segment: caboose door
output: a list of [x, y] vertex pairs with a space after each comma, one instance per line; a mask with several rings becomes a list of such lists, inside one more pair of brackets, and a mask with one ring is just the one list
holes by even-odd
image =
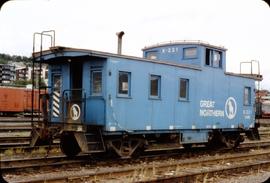
[[76, 90], [82, 89], [82, 72], [83, 74], [82, 67], [82, 63], [80, 62], [73, 62], [75, 63], [70, 63], [70, 88], [74, 90], [73, 94], [75, 94], [72, 96], [77, 97], [81, 98], [79, 97], [81, 97], [81, 92], [76, 92]]
[[80, 61], [75, 61], [70, 63], [70, 89], [64, 91], [65, 103], [66, 112], [65, 113], [65, 117], [64, 121], [71, 123], [79, 124], [84, 121], [84, 90], [82, 89], [83, 75], [83, 63]]

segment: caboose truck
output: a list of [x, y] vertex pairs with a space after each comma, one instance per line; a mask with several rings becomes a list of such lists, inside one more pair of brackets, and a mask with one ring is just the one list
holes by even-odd
[[90, 50], [78, 49], [58, 46], [42, 52], [33, 54], [36, 62], [46, 63], [49, 67], [49, 106], [48, 117], [49, 123], [61, 123], [60, 136], [60, 143], [62, 151], [68, 156], [74, 156], [81, 152], [90, 154], [112, 150], [121, 157], [130, 157], [141, 150], [169, 147], [189, 147], [195, 144], [216, 145], [221, 144], [231, 147], [235, 147], [244, 140], [243, 133], [250, 138], [258, 138], [254, 115], [254, 101], [255, 81], [263, 80], [261, 75], [244, 75], [225, 72], [226, 64], [225, 48], [198, 41], [174, 41], [143, 48], [143, 58]]

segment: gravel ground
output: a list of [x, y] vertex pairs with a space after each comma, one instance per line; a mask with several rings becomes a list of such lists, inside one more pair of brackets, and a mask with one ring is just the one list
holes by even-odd
[[[24, 174], [20, 175], [16, 175], [16, 173], [6, 174], [5, 175], [6, 180], [13, 182], [20, 181], [28, 182], [27, 181], [27, 180], [31, 175], [31, 178], [36, 179], [42, 178], [44, 180], [49, 177], [51, 178], [59, 175], [66, 176], [66, 175], [71, 176], [76, 175], [76, 177], [90, 173], [91, 174], [96, 172], [97, 171], [102, 171], [102, 169], [107, 170], [111, 169], [113, 171], [114, 167], [100, 167], [92, 168], [86, 167], [74, 168], [70, 168], [66, 167], [64, 171], [60, 168], [61, 169], [55, 169], [54, 173], [50, 171], [46, 172], [41, 172], [37, 171], [34, 173], [29, 172], [29, 173]], [[266, 171], [257, 171], [253, 172], [248, 172], [243, 175], [243, 174], [240, 175], [234, 174], [229, 177], [227, 175], [223, 177], [224, 176], [219, 176], [215, 177], [207, 178], [204, 179], [203, 183], [262, 183], [266, 181], [270, 176], [270, 172]], [[103, 183], [131, 183], [135, 181], [143, 180], [143, 178], [149, 176], [145, 173], [147, 172], [142, 172], [138, 171], [137, 173], [132, 176], [122, 177], [116, 178], [109, 178], [99, 179], [98, 182]], [[141, 167], [145, 166], [144, 162], [143, 164], [142, 162]], [[88, 183], [88, 181], [85, 181], [85, 183]], [[127, 165], [130, 166], [135, 166], [133, 165]], [[139, 173], [138, 175], [136, 174]]]
[[[96, 167], [89, 166], [76, 168], [67, 166], [63, 168], [58, 168], [60, 169], [55, 168], [54, 171], [48, 170], [41, 171], [33, 169], [33, 172], [31, 171], [27, 173], [19, 174], [14, 173], [16, 172], [5, 174], [5, 178], [11, 182], [18, 181], [22, 181], [26, 182], [29, 177], [36, 179], [41, 178], [45, 180], [49, 177], [50, 178], [61, 175], [62, 177], [67, 175], [71, 177], [74, 175], [79, 176], [79, 177], [86, 174], [92, 174], [96, 172], [105, 171], [114, 171], [114, 169], [123, 168], [121, 164], [118, 166], [108, 167], [102, 166], [94, 166]], [[225, 183], [262, 183], [270, 177], [270, 171], [264, 171], [260, 170], [247, 172], [243, 174], [239, 175], [235, 173], [229, 176], [221, 175], [214, 177], [205, 178], [204, 183], [214, 183], [218, 182]], [[186, 161], [191, 161], [188, 157], [187, 159], [183, 159], [179, 160], [172, 159], [156, 161], [151, 163], [140, 162], [127, 165], [122, 165], [127, 168], [138, 166], [138, 171], [135, 171], [133, 175], [130, 175], [125, 178], [121, 177], [117, 177], [113, 178], [98, 180], [98, 182], [115, 183], [113, 182], [120, 183], [124, 183], [138, 181], [153, 175], [142, 167], [148, 166], [152, 166], [164, 163], [164, 161], [173, 163], [177, 162]], [[197, 157], [199, 159], [205, 159], [209, 158], [211, 159], [215, 157], [215, 156], [220, 157], [221, 155], [217, 154], [214, 156], [209, 156], [209, 155]], [[233, 164], [232, 163], [224, 161], [225, 165], [229, 166]], [[250, 153], [255, 152], [265, 151], [263, 150], [251, 150]], [[169, 170], [168, 175], [174, 175], [174, 171]], [[159, 175], [158, 172], [155, 171], [154, 175]], [[224, 165], [221, 162], [220, 166]], [[226, 153], [224, 156], [228, 156]]]
[[[229, 183], [261, 183], [265, 182], [270, 183], [270, 172], [261, 171], [259, 172], [253, 173], [248, 175], [242, 176], [236, 177], [238, 176], [233, 176], [230, 178], [215, 178], [212, 182], [210, 178], [209, 182]], [[267, 182], [268, 177], [269, 179]]]

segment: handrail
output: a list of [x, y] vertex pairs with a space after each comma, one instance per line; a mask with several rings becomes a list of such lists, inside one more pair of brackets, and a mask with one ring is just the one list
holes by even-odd
[[[44, 36], [50, 37], [51, 45], [51, 47], [54, 47], [55, 45], [55, 30], [49, 30], [47, 31], [42, 31], [41, 33], [37, 32], [36, 31], [33, 35], [33, 53], [35, 52], [36, 40], [36, 36], [39, 35], [40, 35], [40, 59], [42, 59], [43, 44], [43, 40]], [[32, 114], [31, 121], [33, 121], [34, 107], [34, 92], [35, 74], [35, 63], [36, 61], [35, 56], [36, 55], [32, 54], [32, 89], [32, 100], [31, 98], [32, 106]], [[41, 62], [39, 62], [39, 67], [38, 82], [39, 96], [40, 94], [41, 76]], [[38, 109], [40, 112], [40, 100], [38, 100]]]
[[[240, 62], [240, 74], [242, 74], [242, 65], [245, 64], [250, 64], [250, 68], [251, 74], [250, 72], [251, 75], [255, 74], [260, 75], [260, 65], [259, 61], [255, 60], [250, 60], [252, 61], [248, 61]], [[253, 73], [253, 63], [257, 63], [258, 69], [258, 73]]]
[[[251, 75], [251, 76], [256, 78], [258, 82], [257, 85], [257, 89], [260, 90], [260, 81], [262, 80], [262, 76], [260, 72], [260, 65], [259, 61], [255, 60], [250, 60], [252, 61], [248, 61], [240, 62], [240, 74], [245, 75]], [[244, 64], [250, 64], [250, 74], [248, 74], [242, 73], [242, 65]], [[253, 63], [257, 64], [258, 71], [256, 72], [258, 73], [254, 73], [253, 64]]]

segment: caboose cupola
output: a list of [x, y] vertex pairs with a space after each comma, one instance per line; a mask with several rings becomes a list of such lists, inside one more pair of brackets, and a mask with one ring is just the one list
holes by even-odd
[[224, 70], [225, 66], [225, 55], [226, 49], [223, 47], [211, 45], [200, 41], [177, 41], [171, 42], [162, 43], [143, 48], [143, 57], [147, 59], [158, 60], [170, 62], [180, 64], [193, 65], [201, 67], [207, 67], [220, 68]]

